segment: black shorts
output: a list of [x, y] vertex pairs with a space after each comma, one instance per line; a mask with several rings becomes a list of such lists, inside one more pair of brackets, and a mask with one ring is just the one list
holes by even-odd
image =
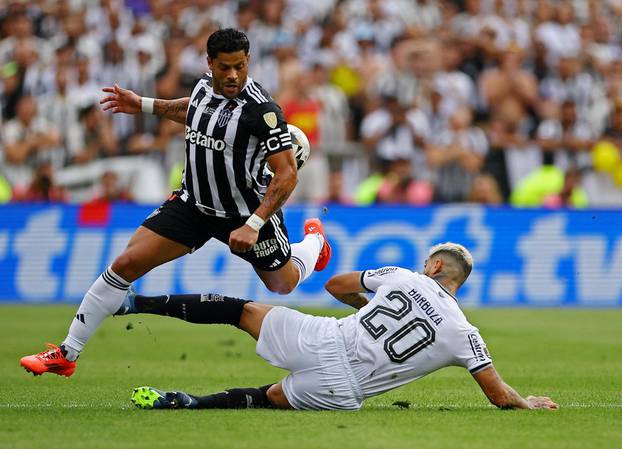
[[[143, 226], [164, 237], [189, 247], [192, 252], [198, 249], [213, 237], [227, 245], [230, 233], [243, 225], [246, 221], [246, 217], [223, 218], [207, 215], [201, 212], [195, 205], [184, 202], [177, 195], [173, 195], [144, 220]], [[291, 252], [287, 230], [284, 224], [283, 215], [279, 209], [265, 224], [260, 230], [257, 242], [252, 249], [243, 253], [230, 251], [235, 255], [247, 261], [255, 268], [265, 271], [275, 271], [287, 263], [291, 256]]]

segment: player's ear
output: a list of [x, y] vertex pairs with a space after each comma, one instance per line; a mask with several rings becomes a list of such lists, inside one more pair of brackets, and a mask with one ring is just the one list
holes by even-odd
[[434, 260], [432, 268], [432, 276], [433, 276], [439, 273], [443, 270], [443, 260], [439, 257]]
[[213, 59], [208, 56], [207, 59], [208, 66], [211, 72], [212, 70], [213, 72]]

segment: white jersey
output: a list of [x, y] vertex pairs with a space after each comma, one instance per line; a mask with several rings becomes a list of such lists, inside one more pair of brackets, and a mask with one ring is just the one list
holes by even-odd
[[469, 323], [452, 295], [432, 278], [406, 269], [391, 266], [362, 272], [361, 282], [364, 287], [375, 294], [369, 303], [355, 314], [339, 320], [345, 339], [346, 352], [355, 377], [365, 398], [379, 394], [422, 377], [441, 368], [452, 365], [465, 367], [473, 374], [491, 365], [492, 361], [477, 328]]

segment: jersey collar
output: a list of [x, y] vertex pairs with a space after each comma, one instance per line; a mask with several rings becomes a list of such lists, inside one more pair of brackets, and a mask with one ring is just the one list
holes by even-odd
[[433, 280], [437, 283], [439, 287], [453, 299], [454, 299], [455, 302], [458, 303], [458, 301], [456, 297], [451, 293], [439, 282], [435, 279], [431, 278]]

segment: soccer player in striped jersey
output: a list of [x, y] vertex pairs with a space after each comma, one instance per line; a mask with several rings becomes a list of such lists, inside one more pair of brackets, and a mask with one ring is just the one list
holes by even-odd
[[[86, 294], [70, 326], [67, 337], [60, 346], [50, 345], [50, 349], [21, 359], [20, 363], [27, 370], [37, 375], [47, 372], [68, 376], [74, 373], [77, 358], [88, 340], [105, 318], [117, 311], [124, 299], [130, 284], [154, 268], [196, 250], [213, 237], [228, 245], [232, 253], [251, 263], [260, 278], [270, 291], [287, 294], [312, 273], [325, 268], [331, 256], [331, 249], [318, 218], [305, 221], [305, 237], [302, 242], [290, 245], [281, 209], [297, 183], [297, 165], [292, 149], [292, 140], [281, 110], [266, 91], [248, 75], [250, 45], [245, 33], [230, 28], [216, 31], [207, 39], [208, 71], [195, 85], [190, 97], [168, 100], [146, 98], [116, 85], [103, 90], [110, 95], [101, 100], [104, 110], [126, 114], [150, 113], [185, 124], [186, 162], [182, 187], [148, 217], [136, 231], [126, 248], [92, 285]], [[267, 164], [273, 174], [270, 179], [263, 174]]]
[[[473, 260], [469, 251], [461, 245], [449, 242], [431, 247], [422, 273], [392, 266], [337, 275], [328, 281], [326, 288], [335, 298], [358, 309], [357, 313], [338, 320], [332, 317], [316, 317], [283, 307], [276, 307], [218, 295], [186, 295], [182, 297], [151, 297], [128, 295], [126, 313], [148, 313], [175, 317], [195, 323], [222, 323], [237, 326], [257, 340], [256, 353], [273, 365], [288, 370], [289, 374], [278, 383], [257, 388], [236, 388], [205, 396], [197, 396], [178, 391], [166, 392], [150, 387], [136, 388], [131, 400], [141, 408], [252, 408], [258, 407], [315, 410], [359, 410], [364, 400], [406, 384], [447, 366], [465, 367], [490, 401], [499, 408], [531, 409], [535, 408], [556, 409], [557, 405], [548, 397], [522, 396], [502, 380], [495, 369], [486, 345], [477, 328], [469, 322], [460, 308], [456, 293], [472, 271]], [[364, 292], [374, 295], [369, 301]]]

